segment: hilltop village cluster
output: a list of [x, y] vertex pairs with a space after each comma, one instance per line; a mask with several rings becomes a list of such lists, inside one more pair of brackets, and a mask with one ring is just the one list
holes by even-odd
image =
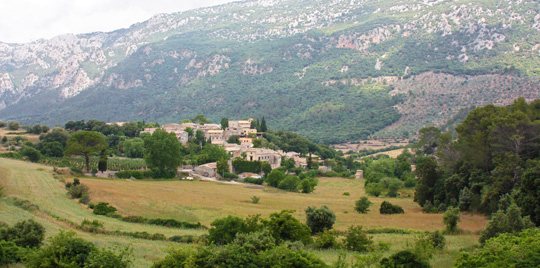
[[[267, 162], [273, 168], [277, 168], [281, 166], [281, 162], [283, 158], [293, 159], [297, 167], [306, 167], [308, 164], [308, 159], [295, 152], [285, 152], [281, 150], [275, 150], [264, 148], [254, 148], [254, 140], [263, 136], [258, 130], [252, 127], [253, 119], [247, 120], [228, 120], [228, 127], [224, 128], [219, 124], [214, 124], [210, 123], [204, 124], [190, 123], [176, 123], [166, 124], [160, 127], [167, 132], [175, 134], [181, 144], [186, 145], [189, 140], [189, 130], [194, 132], [201, 131], [204, 133], [205, 139], [215, 145], [222, 146], [232, 159], [239, 158], [243, 158], [249, 161], [256, 161]], [[217, 163], [213, 162], [198, 166], [193, 168], [193, 175], [213, 178], [217, 177]], [[141, 132], [151, 134], [155, 132], [158, 128], [146, 128]], [[226, 142], [233, 136], [238, 136], [239, 144]], [[319, 157], [315, 155], [311, 155], [313, 161], [318, 161]], [[242, 175], [252, 177], [257, 174], [239, 174], [243, 177]]]

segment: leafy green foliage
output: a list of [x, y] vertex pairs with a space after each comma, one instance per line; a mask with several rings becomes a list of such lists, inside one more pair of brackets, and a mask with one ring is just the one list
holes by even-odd
[[505, 108], [490, 105], [472, 110], [463, 122], [456, 128], [457, 140], [453, 140], [450, 133], [439, 134], [434, 129], [424, 130], [425, 135], [421, 139], [421, 144], [430, 144], [423, 153], [433, 153], [433, 156], [418, 156], [416, 173], [418, 180], [415, 197], [416, 202], [425, 207], [428, 205], [433, 207], [435, 211], [440, 211], [447, 207], [453, 206], [468, 211], [480, 211], [490, 214], [499, 210], [499, 202], [506, 194], [517, 192], [516, 202], [523, 210], [525, 216], [529, 216], [538, 225], [538, 196], [539, 186], [536, 179], [538, 173], [538, 161], [540, 154], [537, 135], [540, 131], [540, 126], [537, 122], [540, 117], [540, 100], [529, 103], [521, 98]]
[[79, 155], [85, 157], [85, 163], [86, 171], [89, 172], [90, 170], [90, 156], [101, 152], [107, 149], [108, 146], [105, 138], [103, 134], [93, 131], [78, 131], [73, 133], [67, 142], [67, 145], [65, 151], [65, 155]]
[[345, 235], [345, 247], [349, 250], [360, 252], [365, 252], [369, 251], [373, 243], [372, 238], [368, 236], [366, 232], [359, 226], [350, 226]]
[[380, 263], [381, 267], [386, 268], [402, 267], [427, 268], [431, 267], [429, 263], [421, 259], [417, 255], [410, 251], [405, 250], [397, 253], [387, 258], [383, 258]]
[[21, 149], [20, 154], [25, 157], [32, 162], [38, 162], [41, 158], [42, 157], [40, 151], [34, 148], [29, 146], [26, 146]]
[[461, 268], [494, 267], [537, 267], [540, 262], [538, 254], [540, 251], [540, 229], [535, 228], [523, 231], [519, 233], [511, 234], [503, 234], [497, 237], [487, 240], [485, 244], [481, 247], [470, 251], [463, 251], [455, 266]]
[[449, 207], [443, 216], [443, 221], [446, 227], [446, 232], [449, 233], [455, 233], [459, 230], [458, 229], [457, 225], [460, 219], [460, 213], [459, 208], [457, 208]]
[[404, 211], [400, 206], [391, 204], [391, 203], [387, 201], [383, 201], [381, 204], [380, 208], [379, 210], [380, 214], [403, 214], [404, 212]]
[[181, 156], [180, 152], [181, 146], [179, 142], [174, 134], [165, 132], [164, 130], [158, 129], [152, 135], [144, 136], [144, 142], [145, 150], [144, 157], [147, 164], [152, 170], [154, 172], [154, 176], [166, 178], [175, 177], [178, 166], [181, 164]]
[[143, 158], [144, 156], [144, 140], [140, 138], [131, 138], [133, 139], [128, 139], [122, 142], [122, 145], [125, 156], [131, 158]]
[[306, 223], [311, 230], [312, 234], [315, 234], [323, 232], [327, 230], [331, 230], [335, 222], [336, 217], [333, 211], [326, 206], [322, 206], [321, 208], [309, 207], [305, 210], [306, 214]]
[[99, 202], [99, 203], [93, 206], [93, 213], [97, 215], [110, 215], [116, 213], [117, 209], [114, 207], [105, 202]]
[[355, 209], [358, 213], [365, 214], [369, 211], [369, 207], [373, 204], [368, 198], [364, 196], [355, 202]]
[[10, 241], [14, 243], [20, 247], [32, 248], [36, 248], [40, 246], [44, 238], [45, 231], [44, 227], [40, 224], [32, 220], [26, 220], [17, 223], [11, 227], [0, 229], [0, 240]]

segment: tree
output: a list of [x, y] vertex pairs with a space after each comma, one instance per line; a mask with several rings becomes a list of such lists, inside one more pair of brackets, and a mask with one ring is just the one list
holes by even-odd
[[228, 118], [222, 118], [220, 122], [221, 124], [222, 129], [224, 129], [224, 130], [229, 127], [229, 122]]
[[305, 210], [306, 214], [306, 223], [311, 230], [312, 234], [316, 234], [332, 229], [333, 226], [336, 220], [336, 217], [333, 211], [326, 206], [322, 206], [321, 208], [309, 207]]
[[260, 132], [267, 132], [268, 130], [266, 122], [265, 117], [263, 117], [260, 124]]
[[427, 268], [431, 267], [429, 263], [423, 260], [418, 256], [412, 252], [408, 250], [403, 250], [387, 258], [383, 258], [380, 263], [382, 268], [393, 268], [397, 267], [410, 268]]
[[126, 157], [133, 158], [143, 158], [144, 156], [144, 140], [140, 138], [131, 138], [133, 139], [128, 139], [123, 142], [122, 143], [124, 153]]
[[266, 181], [268, 184], [269, 185], [273, 187], [278, 187], [278, 186], [280, 183], [286, 176], [285, 172], [279, 169], [273, 169], [266, 177]]
[[229, 173], [229, 167], [227, 159], [219, 159], [221, 160], [217, 161], [217, 173], [224, 178], [226, 173]]
[[56, 141], [49, 142], [45, 142], [41, 141], [43, 142], [38, 143], [36, 147], [42, 154], [47, 156], [54, 157], [63, 157], [64, 155], [64, 147], [61, 143]]
[[99, 159], [98, 164], [98, 169], [100, 172], [104, 172], [107, 171], [108, 167], [108, 160], [107, 156], [105, 152], [102, 152]]
[[361, 226], [351, 226], [347, 231], [345, 237], [345, 247], [349, 250], [360, 252], [367, 252], [373, 244], [372, 240], [362, 228]]
[[379, 214], [403, 214], [404, 212], [404, 211], [400, 206], [391, 204], [391, 203], [387, 201], [383, 201], [381, 204], [379, 212], [381, 213]]
[[89, 255], [85, 263], [84, 268], [106, 268], [104, 267], [125, 268], [130, 267], [131, 262], [130, 257], [131, 257], [129, 251], [125, 250], [116, 253], [110, 250], [104, 249], [94, 249]]
[[20, 253], [24, 251], [14, 243], [10, 241], [0, 240], [0, 266], [5, 267], [11, 267], [8, 265], [14, 264], [20, 262], [23, 256], [22, 257]]
[[25, 265], [29, 268], [43, 268], [66, 267], [84, 267], [87, 260], [92, 251], [95, 249], [95, 245], [82, 239], [76, 237], [75, 233], [69, 232], [61, 232], [61, 233], [51, 238], [47, 244], [47, 245], [32, 253], [27, 258]]
[[306, 244], [311, 241], [310, 231], [309, 227], [304, 224], [300, 222], [292, 215], [292, 211], [283, 211], [271, 214], [265, 223], [265, 227], [268, 228], [272, 235], [278, 243], [285, 241], [298, 241], [302, 242]]
[[44, 238], [45, 228], [40, 224], [30, 219], [16, 223], [13, 227], [8, 228], [4, 229], [0, 229], [0, 240], [10, 241], [21, 247], [32, 248], [36, 248], [40, 246]]
[[457, 208], [449, 207], [443, 216], [443, 221], [446, 227], [446, 232], [449, 233], [455, 233], [459, 230], [458, 229], [457, 225], [460, 219], [460, 213], [459, 208]]
[[154, 176], [168, 178], [175, 176], [178, 167], [181, 163], [181, 153], [180, 155], [181, 145], [176, 137], [174, 133], [168, 133], [162, 129], [158, 129], [151, 135], [146, 136], [144, 139], [145, 149], [144, 158], [146, 163], [152, 170], [154, 172]]
[[15, 121], [12, 121], [8, 123], [8, 129], [14, 131], [18, 130], [20, 128], [20, 124], [19, 123]]
[[105, 137], [103, 134], [93, 131], [76, 131], [69, 139], [65, 151], [65, 155], [79, 155], [84, 157], [86, 170], [88, 172], [90, 172], [90, 156], [101, 152], [107, 149], [108, 145]]
[[240, 141], [240, 137], [237, 135], [232, 135], [227, 139], [227, 143], [234, 144], [238, 144], [239, 146], [241, 142]]
[[437, 164], [434, 158], [430, 157], [421, 157], [417, 159], [416, 174], [418, 178], [414, 200], [422, 206], [428, 201], [434, 204], [435, 187], [438, 182], [440, 177]]
[[301, 180], [296, 176], [290, 175], [289, 175], [279, 182], [278, 188], [284, 190], [292, 192], [298, 192]]
[[460, 268], [493, 267], [538, 267], [540, 262], [538, 255], [540, 251], [540, 229], [536, 228], [525, 230], [519, 233], [513, 233], [503, 234], [497, 237], [487, 240], [483, 246], [471, 250], [463, 251], [456, 262], [455, 267]]
[[200, 125], [210, 123], [210, 119], [209, 121], [204, 115], [200, 114], [196, 116], [191, 120], [193, 123], [202, 124]]
[[41, 152], [36, 149], [32, 147], [28, 146], [24, 146], [20, 151], [21, 155], [26, 157], [32, 162], [38, 162], [41, 158]]
[[369, 207], [373, 204], [366, 196], [363, 197], [356, 201], [355, 206], [355, 210], [359, 213], [365, 214], [369, 211]]
[[236, 237], [240, 233], [246, 233], [248, 229], [243, 219], [235, 216], [228, 216], [224, 218], [217, 219], [211, 223], [211, 227], [208, 234], [208, 239], [210, 243], [218, 245], [223, 245], [231, 243]]

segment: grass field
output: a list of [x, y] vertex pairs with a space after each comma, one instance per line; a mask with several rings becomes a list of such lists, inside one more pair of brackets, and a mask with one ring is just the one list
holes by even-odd
[[[336, 229], [343, 230], [352, 225], [362, 225], [369, 229], [386, 227], [419, 230], [431, 230], [442, 229], [442, 216], [438, 214], [424, 214], [410, 198], [396, 199], [388, 199], [393, 203], [401, 205], [406, 211], [405, 215], [385, 216], [379, 215], [378, 206], [383, 199], [377, 198], [371, 199], [375, 204], [369, 214], [361, 215], [353, 211], [354, 201], [364, 194], [362, 181], [342, 179], [321, 179], [316, 191], [309, 195], [284, 192], [269, 188], [257, 189], [244, 186], [204, 182], [156, 181], [129, 181], [90, 179], [82, 179], [82, 183], [90, 187], [92, 201], [106, 201], [118, 208], [121, 214], [175, 219], [202, 223], [207, 225], [214, 219], [231, 214], [242, 216], [258, 214], [265, 215], [284, 209], [296, 210], [295, 215], [303, 221], [305, 217], [304, 210], [307, 206], [328, 205], [337, 215]], [[102, 221], [106, 230], [113, 231], [117, 230], [135, 232], [161, 233], [167, 236], [189, 234], [198, 236], [207, 232], [203, 230], [182, 230], [149, 225], [128, 223], [111, 218], [95, 215], [84, 206], [68, 198], [62, 182], [53, 176], [51, 168], [45, 166], [7, 159], [0, 159], [0, 183], [4, 189], [4, 195], [28, 200], [40, 207], [38, 212], [29, 212], [14, 206], [4, 197], [0, 202], [0, 221], [12, 224], [23, 219], [34, 218], [46, 227], [48, 236], [53, 235], [64, 229], [74, 230], [82, 237], [104, 247], [119, 246], [132, 248], [136, 267], [147, 267], [154, 261], [164, 255], [167, 248], [173, 246], [191, 246], [186, 244], [180, 244], [163, 241], [153, 241], [121, 236], [86, 233], [73, 228], [70, 222], [78, 224], [85, 219]], [[450, 267], [459, 250], [477, 244], [477, 233], [487, 223], [484, 217], [477, 215], [464, 215], [460, 224], [461, 228], [467, 231], [465, 235], [447, 236], [448, 248], [436, 255], [432, 261], [434, 267]], [[416, 238], [417, 234], [374, 234], [374, 241], [389, 243], [391, 249], [384, 254], [390, 254], [410, 246]], [[312, 251], [330, 264], [343, 252], [336, 250]], [[254, 194], [261, 198], [260, 204], [253, 204], [248, 201]], [[342, 195], [349, 191], [350, 196]]]

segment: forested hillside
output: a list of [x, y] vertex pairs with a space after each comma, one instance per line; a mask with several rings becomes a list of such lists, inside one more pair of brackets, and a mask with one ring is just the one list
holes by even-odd
[[520, 95], [530, 100], [540, 97], [540, 24], [539, 5], [537, 1], [425, 1], [361, 1], [253, 0], [179, 13], [159, 15], [129, 28], [107, 33], [59, 36], [50, 40], [41, 40], [26, 44], [0, 44], [0, 118], [52, 124], [73, 120], [94, 118], [107, 121], [148, 120], [165, 122], [205, 114], [215, 120], [224, 117], [265, 117], [272, 128], [296, 131], [318, 141], [333, 143], [360, 139], [373, 135], [386, 137], [414, 135], [425, 124], [443, 126], [474, 106], [490, 103], [507, 104]]

